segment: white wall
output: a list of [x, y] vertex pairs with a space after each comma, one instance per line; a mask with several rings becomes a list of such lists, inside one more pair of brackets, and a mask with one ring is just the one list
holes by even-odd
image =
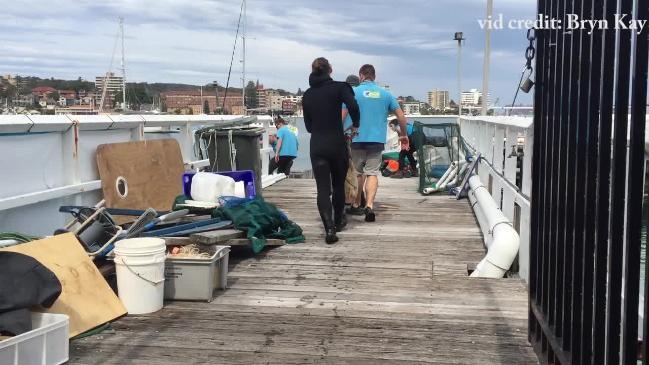
[[[204, 126], [228, 124], [241, 118], [240, 116], [210, 116], [206, 115], [186, 116], [159, 115], [27, 116], [13, 116], [0, 116], [0, 199], [0, 231], [14, 231], [35, 235], [48, 235], [61, 226], [69, 219], [69, 215], [58, 213], [59, 205], [95, 205], [101, 198], [101, 186], [97, 169], [95, 153], [97, 146], [101, 144], [150, 139], [173, 138], [178, 140], [187, 169], [208, 165], [205, 160], [199, 161], [193, 149], [193, 131]], [[260, 117], [259, 121], [267, 126], [270, 121], [269, 117]], [[155, 130], [157, 133], [146, 133], [145, 130]], [[267, 148], [267, 136], [263, 142]], [[269, 153], [266, 148], [261, 153]]]

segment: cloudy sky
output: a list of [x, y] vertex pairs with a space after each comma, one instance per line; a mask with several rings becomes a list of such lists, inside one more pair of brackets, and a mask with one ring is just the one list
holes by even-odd
[[[376, 65], [379, 82], [390, 84], [394, 94], [414, 96], [424, 100], [426, 91], [437, 88], [457, 92], [456, 70], [457, 52], [452, 33], [463, 30], [467, 39], [464, 50], [463, 89], [481, 88], [484, 35], [476, 20], [485, 18], [485, 0], [403, 0], [399, 1], [337, 0], [322, 1], [302, 0], [248, 0], [247, 79], [258, 79], [267, 86], [295, 91], [299, 88], [306, 89], [310, 63], [317, 56], [327, 57], [334, 66], [334, 79], [343, 79], [365, 62]], [[127, 78], [131, 81], [172, 82], [201, 84], [215, 80], [225, 85], [241, 2], [237, 0], [107, 0], [103, 1], [85, 0], [63, 1], [19, 0], [4, 2], [0, 14], [0, 73], [73, 79], [79, 76], [89, 80], [109, 70], [119, 16], [125, 17]], [[499, 30], [493, 32], [491, 81], [492, 99], [500, 98], [500, 105], [510, 103], [524, 62], [523, 54], [527, 43], [524, 30]], [[536, 0], [495, 0], [495, 13], [503, 13], [506, 19], [533, 19], [536, 12]], [[241, 85], [241, 54], [237, 50], [231, 84]], [[112, 68], [119, 67], [119, 49]]]

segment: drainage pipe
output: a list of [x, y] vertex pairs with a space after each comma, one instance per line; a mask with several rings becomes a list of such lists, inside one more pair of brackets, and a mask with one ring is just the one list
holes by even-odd
[[[514, 229], [509, 221], [499, 209], [489, 192], [484, 186], [476, 174], [469, 179], [469, 183], [471, 191], [469, 195], [475, 198], [474, 212], [480, 210], [484, 218], [481, 224], [481, 228], [488, 231], [485, 237], [485, 245], [489, 239], [491, 239], [486, 256], [477, 266], [471, 277], [502, 278], [509, 269], [517, 256], [520, 244], [520, 239], [518, 234]], [[486, 219], [486, 226], [482, 225]], [[481, 220], [477, 212], [478, 220]]]

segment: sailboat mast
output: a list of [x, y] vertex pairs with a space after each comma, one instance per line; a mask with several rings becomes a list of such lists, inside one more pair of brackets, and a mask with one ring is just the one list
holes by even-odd
[[246, 0], [243, 0], [243, 19], [242, 40], [242, 44], [243, 48], [242, 53], [242, 97], [243, 115], [247, 114], [246, 105], [246, 63], [246, 25], [247, 21], [246, 14]]
[[120, 17], [119, 19], [121, 38], [121, 58], [122, 80], [122, 97], [123, 105], [122, 109], [125, 110], [127, 109], [126, 100], [126, 83], [125, 64], [125, 60], [124, 37], [124, 32], [123, 17]]

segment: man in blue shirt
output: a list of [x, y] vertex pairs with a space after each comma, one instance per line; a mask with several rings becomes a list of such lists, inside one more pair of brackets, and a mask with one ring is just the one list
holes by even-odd
[[275, 150], [275, 158], [271, 161], [270, 172], [271, 174], [276, 168], [279, 173], [283, 173], [288, 176], [294, 160], [297, 156], [299, 142], [298, 144], [297, 136], [288, 128], [287, 123], [283, 118], [279, 117], [275, 120], [275, 125], [277, 129], [276, 145]]
[[[365, 215], [365, 222], [375, 222], [375, 213], [373, 209], [374, 201], [378, 187], [378, 177], [382, 160], [382, 154], [387, 136], [387, 119], [390, 112], [395, 114], [400, 125], [400, 139], [403, 149], [409, 149], [406, 128], [407, 121], [395, 97], [388, 91], [380, 87], [375, 83], [376, 75], [375, 69], [372, 65], [366, 64], [361, 67], [359, 71], [360, 85], [354, 88], [355, 96], [360, 109], [361, 118], [357, 136], [353, 139], [351, 147], [352, 160], [358, 175], [358, 191], [354, 204], [348, 213], [356, 215]], [[366, 205], [364, 209], [360, 207], [363, 190], [365, 193]]]

